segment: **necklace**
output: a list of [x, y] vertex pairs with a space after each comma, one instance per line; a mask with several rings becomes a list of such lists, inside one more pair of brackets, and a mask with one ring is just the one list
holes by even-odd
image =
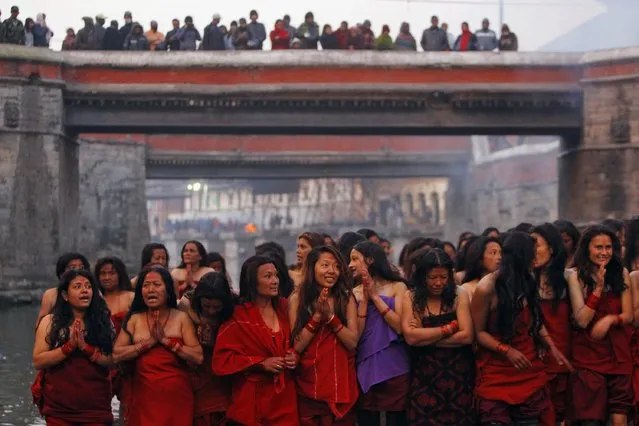
[[[146, 316], [147, 328], [148, 326], [149, 331], [151, 330], [151, 326], [149, 320], [149, 311], [147, 311]], [[169, 313], [166, 318], [163, 324], [162, 325], [162, 329], [164, 329], [167, 324], [171, 314], [170, 310]], [[159, 320], [159, 315], [158, 318]]]

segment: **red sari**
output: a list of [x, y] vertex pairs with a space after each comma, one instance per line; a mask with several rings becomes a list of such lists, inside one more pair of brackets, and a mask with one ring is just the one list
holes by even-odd
[[315, 425], [320, 417], [323, 425], [337, 424], [342, 425], [355, 425], [356, 417], [353, 408], [357, 401], [359, 393], [355, 364], [355, 353], [347, 350], [330, 328], [324, 325], [318, 331], [305, 350], [301, 355], [297, 372], [296, 381], [299, 398], [300, 421], [302, 425]]
[[132, 391], [126, 422], [127, 426], [192, 426], [194, 414], [194, 398], [190, 372], [185, 362], [178, 358], [173, 352], [162, 346], [156, 346], [137, 358], [135, 374], [133, 378]]
[[86, 355], [76, 349], [69, 357], [60, 363], [44, 371], [43, 378], [41, 414], [46, 418], [48, 425], [90, 424], [97, 425], [110, 425], [113, 421], [111, 405], [112, 394], [108, 368], [99, 365], [90, 361]]
[[269, 357], [284, 357], [289, 347], [290, 327], [287, 312], [287, 301], [280, 297], [276, 311], [280, 327], [280, 332], [273, 332], [265, 323], [258, 307], [249, 302], [235, 308], [232, 318], [222, 325], [218, 333], [213, 356], [213, 372], [220, 376], [232, 375], [232, 391], [231, 404], [227, 412], [227, 419], [245, 426], [294, 426], [299, 424], [297, 401], [297, 394], [292, 373], [287, 369], [276, 375], [265, 372], [257, 365]]

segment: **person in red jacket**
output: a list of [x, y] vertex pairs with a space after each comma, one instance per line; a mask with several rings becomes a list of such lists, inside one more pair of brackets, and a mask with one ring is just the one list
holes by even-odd
[[284, 22], [279, 18], [275, 23], [275, 27], [270, 33], [270, 38], [272, 45], [272, 50], [278, 50], [289, 49], [291, 35], [289, 33], [284, 27]]

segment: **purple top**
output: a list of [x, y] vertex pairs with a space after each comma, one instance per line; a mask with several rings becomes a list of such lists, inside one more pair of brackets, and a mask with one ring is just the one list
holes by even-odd
[[[400, 340], [400, 336], [390, 327], [372, 301], [369, 301], [367, 308], [367, 316], [364, 330], [359, 341], [357, 356], [357, 376], [363, 392], [367, 393], [372, 386], [402, 375], [410, 373], [410, 360], [407, 346]], [[380, 295], [381, 299], [394, 311], [395, 305], [395, 298]]]

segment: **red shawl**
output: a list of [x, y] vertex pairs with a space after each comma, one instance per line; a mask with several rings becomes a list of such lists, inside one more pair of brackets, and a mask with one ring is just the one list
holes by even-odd
[[255, 426], [259, 424], [275, 424], [285, 426], [298, 425], [297, 394], [291, 373], [285, 370], [278, 375], [265, 372], [257, 365], [269, 357], [284, 357], [289, 346], [290, 327], [287, 312], [287, 303], [285, 299], [280, 298], [276, 312], [281, 330], [275, 334], [265, 323], [259, 309], [251, 303], [246, 303], [235, 308], [232, 318], [220, 327], [215, 345], [212, 365], [214, 373], [219, 376], [233, 375], [232, 401], [227, 413], [228, 419], [247, 426]]
[[355, 365], [354, 354], [346, 350], [335, 334], [326, 326], [322, 326], [301, 356], [297, 372], [296, 381], [299, 393], [305, 397], [315, 400], [326, 402], [337, 419], [344, 417], [356, 403], [359, 395]]

